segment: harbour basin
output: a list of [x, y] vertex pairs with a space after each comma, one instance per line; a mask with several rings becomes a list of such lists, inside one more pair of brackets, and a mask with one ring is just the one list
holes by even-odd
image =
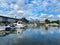
[[[46, 28], [43, 26], [40, 27], [38, 28], [39, 27], [35, 28], [30, 27], [26, 29], [20, 29], [15, 31], [8, 34], [2, 34], [0, 37], [0, 45], [60, 45], [60, 27], [50, 27]], [[5, 33], [3, 31], [0, 32]]]

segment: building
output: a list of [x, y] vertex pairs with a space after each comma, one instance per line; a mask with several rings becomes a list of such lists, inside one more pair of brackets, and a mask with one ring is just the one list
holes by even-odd
[[40, 21], [40, 25], [45, 25], [45, 21], [43, 20], [44, 21]]
[[0, 22], [15, 22], [19, 20], [19, 19], [14, 18], [10, 17], [2, 16], [0, 14]]

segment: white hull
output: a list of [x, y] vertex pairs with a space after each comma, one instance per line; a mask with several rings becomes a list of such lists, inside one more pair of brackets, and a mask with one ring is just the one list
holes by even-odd
[[0, 31], [5, 30], [5, 26], [0, 26]]
[[21, 21], [18, 21], [16, 27], [17, 31], [19, 29], [24, 29], [26, 26], [26, 24]]
[[20, 24], [16, 26], [17, 31], [19, 29], [24, 29], [26, 26], [22, 24]]

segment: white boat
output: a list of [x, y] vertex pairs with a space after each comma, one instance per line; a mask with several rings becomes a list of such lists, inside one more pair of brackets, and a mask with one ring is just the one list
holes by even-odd
[[5, 29], [7, 31], [14, 31], [16, 28], [14, 25], [10, 24], [6, 26]]
[[26, 27], [26, 23], [25, 25], [22, 21], [18, 21], [16, 27], [18, 29], [24, 29]]
[[0, 26], [0, 31], [5, 30], [5, 26]]

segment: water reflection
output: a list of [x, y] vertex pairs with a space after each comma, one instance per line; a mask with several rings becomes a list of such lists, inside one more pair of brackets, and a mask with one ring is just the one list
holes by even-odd
[[22, 38], [22, 34], [25, 33], [23, 32], [27, 30], [25, 29], [20, 29], [16, 31], [17, 36], [18, 38]]
[[13, 33], [17, 31], [16, 30], [12, 31], [8, 31], [2, 30], [0, 32], [0, 37], [3, 37]]
[[60, 28], [56, 27], [48, 27], [46, 30], [46, 27], [42, 26], [38, 28], [34, 28], [30, 27], [26, 29], [20, 29], [13, 32], [11, 33], [10, 31], [7, 35], [5, 31], [4, 32], [2, 31], [4, 33], [6, 34], [2, 34], [6, 36], [1, 36], [0, 39], [0, 45], [60, 45]]

